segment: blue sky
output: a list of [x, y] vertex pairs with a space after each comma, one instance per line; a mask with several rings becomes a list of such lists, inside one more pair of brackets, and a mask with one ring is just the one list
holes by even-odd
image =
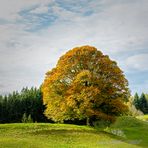
[[4, 1], [0, 0], [0, 94], [6, 94], [15, 90], [20, 90], [24, 87], [39, 86], [43, 81], [46, 72], [55, 66], [58, 58], [68, 50], [77, 46], [88, 45], [94, 46], [100, 50], [105, 54], [109, 55], [111, 59], [115, 60], [124, 72], [129, 82], [129, 86], [133, 95], [136, 92], [140, 93], [143, 92], [148, 93], [148, 61], [147, 63], [148, 55], [148, 0], [77, 0], [74, 1], [70, 0], [18, 0], [12, 0], [14, 1], [6, 0]]

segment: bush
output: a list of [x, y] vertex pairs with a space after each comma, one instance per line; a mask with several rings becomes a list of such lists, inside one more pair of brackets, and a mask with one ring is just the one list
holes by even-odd
[[129, 98], [129, 102], [127, 102], [127, 105], [129, 109], [128, 115], [135, 116], [133, 117], [144, 115], [142, 111], [137, 109], [133, 103], [132, 103], [134, 99], [135, 98], [131, 97]]
[[27, 121], [27, 123], [33, 123], [33, 118], [32, 120], [31, 115], [29, 115]]
[[111, 122], [110, 121], [102, 120], [98, 120], [94, 122], [93, 121], [93, 126], [97, 129], [101, 128], [105, 128], [109, 126], [110, 126]]
[[33, 123], [33, 118], [32, 120], [30, 113], [28, 117], [27, 117], [26, 113], [24, 113], [22, 119], [22, 123]]
[[27, 121], [27, 116], [25, 112], [22, 117], [22, 123], [26, 123]]

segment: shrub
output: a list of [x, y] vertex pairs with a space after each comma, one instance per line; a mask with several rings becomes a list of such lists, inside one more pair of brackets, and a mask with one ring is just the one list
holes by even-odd
[[27, 121], [27, 123], [33, 123], [33, 118], [32, 120], [31, 115], [29, 115]]
[[105, 128], [109, 126], [110, 126], [111, 122], [110, 121], [102, 120], [98, 120], [94, 122], [93, 121], [93, 126], [97, 129], [101, 128]]
[[32, 120], [30, 113], [28, 117], [27, 117], [26, 113], [24, 113], [22, 119], [22, 123], [33, 123], [33, 118]]
[[129, 109], [128, 115], [135, 116], [133, 117], [144, 115], [142, 111], [137, 109], [135, 105], [133, 104], [134, 100], [133, 96], [132, 98], [131, 96], [129, 99], [129, 102], [127, 102], [127, 105]]
[[22, 123], [26, 123], [27, 121], [27, 116], [25, 112], [22, 117]]

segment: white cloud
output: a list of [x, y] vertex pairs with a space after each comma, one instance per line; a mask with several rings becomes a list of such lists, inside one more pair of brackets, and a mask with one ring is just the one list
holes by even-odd
[[147, 63], [148, 59], [148, 53], [144, 54], [141, 54], [132, 56], [127, 58], [126, 62], [125, 63], [130, 70], [131, 68], [137, 70], [143, 71], [147, 71], [148, 69], [148, 61]]
[[36, 8], [31, 11], [30, 12], [30, 13], [39, 14], [48, 13], [48, 6], [41, 6], [43, 5], [40, 6]]

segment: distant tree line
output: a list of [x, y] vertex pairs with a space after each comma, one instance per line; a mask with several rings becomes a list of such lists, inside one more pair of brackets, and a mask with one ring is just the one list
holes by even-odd
[[132, 102], [134, 106], [135, 104], [136, 109], [140, 110], [141, 111], [145, 114], [148, 114], [148, 94], [146, 94], [142, 93], [139, 97], [138, 93], [135, 93], [134, 98], [133, 96], [133, 101]]
[[43, 104], [42, 100], [42, 96], [41, 89], [39, 88], [33, 87], [29, 89], [26, 87], [21, 90], [21, 92], [18, 92], [16, 91], [8, 95], [2, 96], [0, 96], [0, 123], [9, 123], [18, 122], [22, 122], [23, 115], [25, 114], [25, 115], [33, 120], [33, 122], [47, 122], [47, 118], [44, 115], [45, 106]]

